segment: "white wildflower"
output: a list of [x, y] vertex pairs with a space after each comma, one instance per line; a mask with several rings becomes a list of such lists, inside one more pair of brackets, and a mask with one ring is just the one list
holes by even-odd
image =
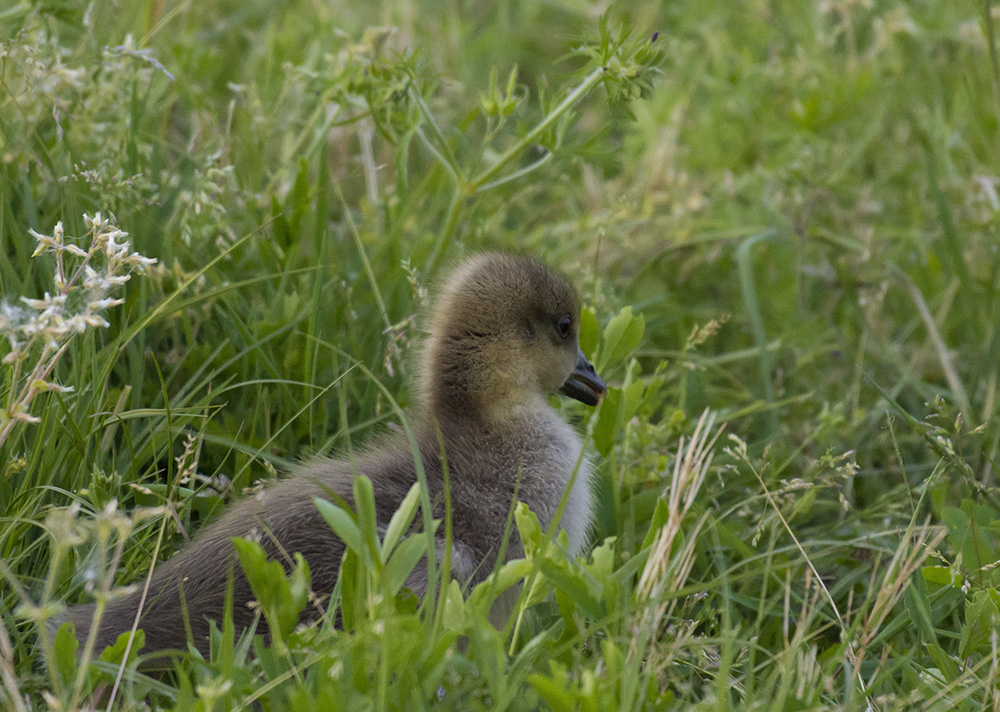
[[148, 258], [138, 253], [131, 253], [125, 261], [125, 263], [140, 273], [144, 273], [147, 268], [157, 263], [156, 258]]
[[33, 309], [42, 310], [44, 315], [61, 311], [66, 301], [66, 294], [57, 295], [56, 297], [52, 297], [47, 291], [42, 299], [32, 299], [25, 297], [21, 297], [21, 301]]
[[106, 328], [111, 324], [103, 318], [95, 314], [83, 314], [76, 318], [83, 320], [82, 321], [88, 326], [101, 327]]
[[97, 212], [92, 218], [88, 214], [84, 213], [83, 218], [86, 225], [87, 225], [88, 231], [93, 232], [98, 232], [103, 228], [107, 227], [108, 221], [102, 218], [101, 212]]
[[75, 391], [74, 387], [70, 386], [63, 386], [56, 383], [39, 379], [32, 382], [31, 387], [39, 392], [44, 392], [49, 391], [61, 393], [70, 393]]
[[17, 394], [0, 413], [0, 446], [6, 439], [17, 422], [37, 423], [40, 419], [30, 414], [28, 407], [36, 394], [47, 392], [72, 393], [73, 389], [47, 380], [73, 337], [91, 328], [106, 328], [111, 324], [98, 313], [123, 304], [125, 299], [108, 294], [116, 287], [120, 287], [130, 280], [130, 271], [143, 272], [157, 261], [132, 251], [127, 233], [115, 226], [113, 216], [106, 217], [99, 212], [84, 217], [90, 240], [87, 250], [74, 243], [66, 244], [62, 222], [55, 225], [51, 237], [30, 229], [29, 233], [38, 243], [34, 257], [51, 251], [56, 257], [55, 294], [45, 293], [41, 299], [20, 297], [21, 307], [0, 300], [0, 336], [10, 344], [10, 350], [1, 358], [4, 365], [26, 362], [12, 371], [18, 382], [8, 384], [9, 392]]
[[[56, 233], [61, 235], [61, 230], [54, 230], [54, 236], [47, 236], [39, 233], [30, 228], [27, 232], [39, 243], [38, 246], [32, 254], [33, 258], [51, 249], [56, 250], [61, 247], [61, 242], [55, 238]], [[56, 227], [62, 227], [60, 222]]]
[[102, 292], [106, 290], [111, 286], [105, 275], [99, 273], [88, 265], [84, 269], [83, 285], [88, 289], [97, 292]]
[[[106, 255], [109, 260], [113, 259], [119, 250], [119, 246], [116, 242], [117, 235], [110, 233], [104, 233], [104, 248]], [[127, 250], [127, 242], [125, 247]]]
[[115, 299], [107, 298], [91, 301], [87, 306], [87, 310], [94, 311], [101, 310], [120, 305], [124, 303], [124, 299], [119, 298]]
[[19, 421], [22, 422], [36, 424], [41, 422], [39, 418], [28, 413], [26, 409], [22, 407], [17, 407], [9, 417], [11, 422]]
[[86, 258], [89, 254], [84, 250], [75, 245], [70, 244], [68, 245], [64, 245], [61, 250], [69, 253], [77, 257]]

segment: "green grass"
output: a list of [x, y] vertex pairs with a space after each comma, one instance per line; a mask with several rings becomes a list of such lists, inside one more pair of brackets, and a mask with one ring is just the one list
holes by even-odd
[[[0, 445], [0, 706], [16, 710], [118, 708], [233, 710], [257, 700], [262, 709], [996, 709], [1000, 699], [1000, 489], [998, 485], [1000, 354], [1000, 77], [990, 2], [618, 3], [611, 6], [602, 42], [598, 8], [588, 3], [326, 3], [205, 0], [175, 3], [19, 3], [0, 11], [0, 294], [10, 304], [52, 292], [56, 264], [27, 231], [85, 236], [84, 213], [113, 214], [136, 250], [160, 263], [119, 290], [126, 302], [103, 313], [111, 324], [74, 337], [49, 379], [74, 391], [40, 393]], [[338, 599], [348, 630], [290, 628], [305, 582], [248, 562], [270, 589], [275, 645], [220, 635], [208, 660], [190, 654], [165, 675], [151, 677], [114, 649], [88, 668], [77, 668], [69, 638], [46, 639], [37, 624], [58, 609], [139, 581], [237, 493], [314, 455], [349, 452], [381, 429], [400, 425], [429, 294], [450, 263], [481, 249], [524, 250], [566, 270], [585, 295], [585, 344], [613, 389], [598, 411], [559, 404], [593, 443], [598, 501], [591, 558], [569, 562], [523, 511], [514, 518], [529, 557], [500, 571], [503, 582], [525, 581], [519, 608], [502, 632], [482, 617], [497, 587], [463, 591], [454, 585], [423, 605], [390, 593], [408, 547], [372, 541], [363, 506], [346, 535], [364, 543], [345, 567]], [[24, 383], [9, 363], [0, 369], [0, 404], [8, 410]], [[695, 430], [706, 407], [717, 425]]]

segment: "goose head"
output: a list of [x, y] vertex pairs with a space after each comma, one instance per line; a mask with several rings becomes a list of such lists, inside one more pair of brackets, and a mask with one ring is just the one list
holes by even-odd
[[559, 392], [590, 405], [597, 405], [607, 388], [578, 346], [580, 308], [576, 292], [564, 276], [532, 258], [487, 252], [462, 263], [444, 284], [433, 311], [429, 337], [423, 357], [422, 388], [424, 402], [438, 418], [477, 418], [491, 420], [522, 409], [539, 408], [549, 393]]

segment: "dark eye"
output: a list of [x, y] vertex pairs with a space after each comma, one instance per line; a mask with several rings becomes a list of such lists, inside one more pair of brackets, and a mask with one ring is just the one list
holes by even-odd
[[562, 317], [557, 321], [556, 328], [560, 336], [564, 339], [568, 338], [570, 334], [571, 322], [571, 317], [567, 315]]

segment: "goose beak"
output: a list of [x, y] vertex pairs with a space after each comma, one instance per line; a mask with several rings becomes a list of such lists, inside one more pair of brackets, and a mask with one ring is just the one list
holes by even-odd
[[597, 375], [594, 367], [578, 347], [578, 355], [575, 369], [560, 389], [561, 393], [591, 406], [596, 406], [607, 391], [605, 382]]

